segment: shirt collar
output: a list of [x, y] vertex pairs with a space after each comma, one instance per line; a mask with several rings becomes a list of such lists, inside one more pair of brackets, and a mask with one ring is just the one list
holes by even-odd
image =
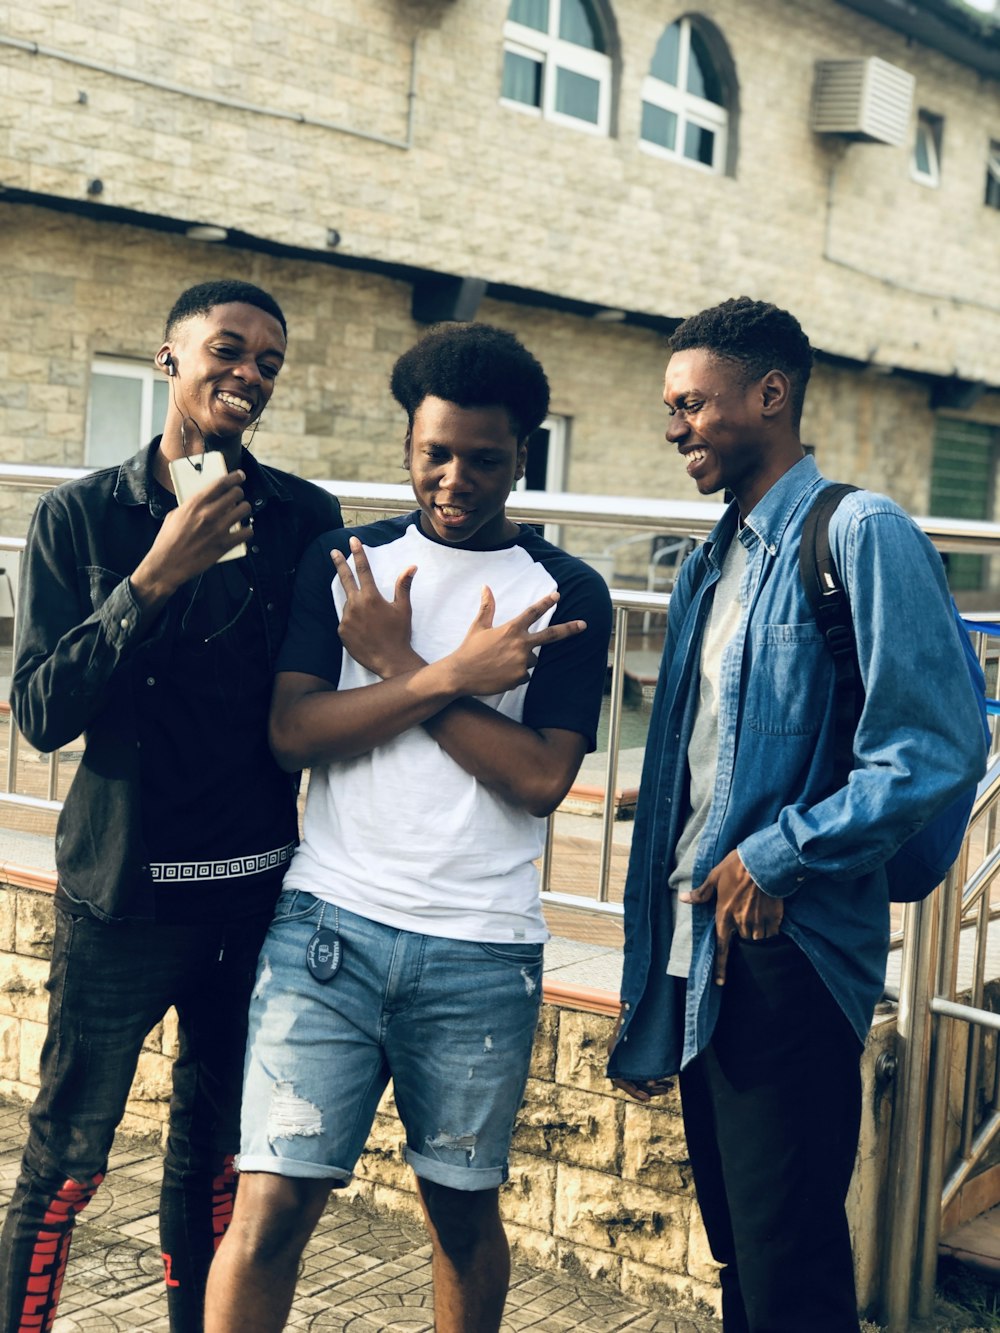
[[[114, 493], [115, 500], [123, 505], [148, 507], [155, 517], [161, 517], [173, 506], [164, 501], [168, 494], [155, 480], [153, 472], [154, 459], [162, 438], [158, 436], [120, 466]], [[246, 497], [256, 509], [262, 508], [269, 500], [287, 500], [290, 496], [277, 477], [268, 473], [244, 446], [239, 465], [246, 475], [244, 490]]]
[[[807, 454], [780, 477], [744, 519], [744, 529], [761, 541], [771, 556], [775, 556], [788, 525], [804, 496], [816, 488], [822, 477], [813, 457]], [[739, 519], [738, 506], [734, 500], [730, 505], [706, 542], [706, 550], [715, 564], [719, 558], [713, 554], [713, 547], [724, 551], [737, 528]]]
[[791, 519], [804, 496], [815, 488], [821, 477], [813, 457], [807, 454], [777, 480], [745, 518], [745, 523], [759, 538], [773, 557], [776, 553]]

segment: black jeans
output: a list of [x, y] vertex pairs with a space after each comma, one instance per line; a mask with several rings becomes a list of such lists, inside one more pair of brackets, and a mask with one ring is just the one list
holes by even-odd
[[240, 1101], [248, 1003], [260, 947], [271, 914], [223, 926], [140, 923], [109, 924], [57, 910], [51, 970], [48, 1029], [41, 1057], [41, 1089], [29, 1116], [29, 1138], [0, 1239], [0, 1332], [19, 1333], [47, 1328], [56, 1308], [74, 1223], [102, 1181], [115, 1132], [122, 1117], [144, 1039], [173, 1004], [179, 1016], [179, 1055], [175, 1062], [160, 1208], [161, 1235], [172, 1333], [199, 1333], [208, 1268], [231, 1212], [233, 1192], [232, 1156], [238, 1147]]
[[852, 1255], [845, 1206], [861, 1126], [860, 1044], [851, 1026], [804, 954], [789, 938], [781, 936], [759, 943], [733, 941], [719, 1019], [710, 1045], [679, 1076], [685, 1130], [698, 1200], [712, 1253], [722, 1265], [723, 1320], [726, 1333], [857, 1333], [858, 1324]]

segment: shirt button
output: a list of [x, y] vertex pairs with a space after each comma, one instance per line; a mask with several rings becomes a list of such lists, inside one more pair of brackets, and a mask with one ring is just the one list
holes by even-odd
[[275, 608], [274, 603], [269, 601], [266, 605], [267, 612], [273, 612]]
[[155, 679], [152, 675], [146, 678], [146, 682], [147, 686], [152, 686], [156, 684]]
[[259, 545], [255, 544], [250, 548], [253, 554], [259, 554], [260, 550]]
[[254, 501], [254, 508], [260, 508], [263, 503], [263, 499], [258, 499]]
[[120, 621], [120, 627], [123, 629], [128, 629], [130, 623], [127, 618], [122, 618]]

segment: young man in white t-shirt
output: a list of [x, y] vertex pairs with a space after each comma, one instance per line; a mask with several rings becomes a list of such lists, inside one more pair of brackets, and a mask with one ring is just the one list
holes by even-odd
[[396, 363], [391, 388], [409, 418], [404, 452], [418, 506], [414, 513], [319, 539], [300, 566], [288, 636], [280, 655], [271, 719], [272, 747], [284, 768], [312, 768], [304, 829], [261, 958], [250, 1018], [239, 1189], [234, 1220], [211, 1273], [206, 1328], [216, 1333], [281, 1329], [291, 1305], [299, 1258], [332, 1189], [348, 1182], [390, 1077], [430, 1234], [438, 1333], [498, 1330], [509, 1280], [509, 1255], [498, 1208], [513, 1124], [524, 1090], [541, 993], [543, 924], [535, 865], [544, 841], [544, 819], [562, 800], [594, 738], [607, 665], [611, 602], [597, 573], [506, 517], [506, 498], [524, 471], [528, 438], [548, 413], [548, 384], [540, 364], [510, 333], [484, 325], [453, 325], [431, 332]]

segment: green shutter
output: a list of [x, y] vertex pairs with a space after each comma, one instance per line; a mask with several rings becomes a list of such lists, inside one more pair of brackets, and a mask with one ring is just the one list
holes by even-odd
[[[992, 517], [994, 461], [996, 432], [990, 425], [939, 417], [936, 423], [931, 483], [930, 512], [931, 516], [983, 520]], [[980, 589], [983, 585], [985, 570], [984, 556], [951, 554], [948, 561], [949, 582], [953, 591]]]

